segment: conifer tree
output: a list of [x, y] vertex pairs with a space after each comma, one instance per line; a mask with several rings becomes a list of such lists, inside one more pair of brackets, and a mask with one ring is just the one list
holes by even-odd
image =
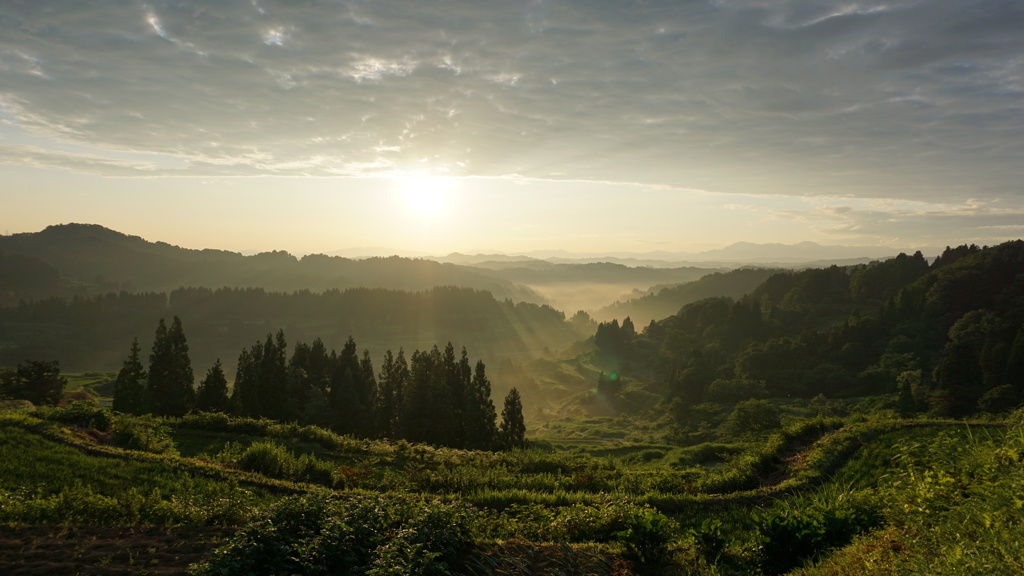
[[227, 392], [227, 381], [219, 358], [208, 371], [205, 378], [201, 381], [197, 392], [196, 409], [201, 411], [220, 412], [228, 412], [230, 404]]
[[449, 340], [442, 355], [442, 370], [444, 374], [444, 385], [450, 398], [451, 404], [450, 414], [451, 438], [448, 445], [455, 447], [464, 447], [465, 440], [464, 405], [466, 392], [469, 386], [471, 373], [465, 348], [462, 349], [461, 359], [456, 362], [454, 347]]
[[383, 399], [387, 398], [387, 402], [382, 404], [385, 416], [388, 420], [387, 431], [391, 434], [390, 438], [405, 438], [405, 428], [402, 416], [403, 399], [409, 390], [410, 370], [405, 357], [404, 350], [400, 348], [398, 354], [394, 357], [390, 370], [382, 370], [382, 374], [386, 374], [388, 381], [386, 385], [382, 382], [380, 386], [385, 386], [379, 396]]
[[161, 318], [155, 334], [150, 361], [147, 389], [151, 411], [158, 415], [181, 416], [185, 414], [194, 406], [195, 396], [193, 385], [194, 377], [188, 352], [188, 347], [180, 319], [175, 316], [169, 329]]
[[293, 406], [289, 401], [289, 371], [287, 361], [287, 346], [282, 329], [275, 336], [269, 332], [263, 341], [258, 341], [248, 350], [243, 350], [239, 357], [232, 399], [245, 415], [283, 420], [292, 415], [290, 410]]
[[112, 404], [113, 410], [133, 414], [142, 414], [145, 410], [145, 396], [147, 375], [140, 358], [141, 350], [137, 338], [133, 338], [129, 357], [123, 364], [115, 380]]
[[370, 355], [369, 350], [364, 349], [362, 357], [359, 364], [361, 381], [359, 388], [360, 398], [361, 405], [365, 406], [365, 413], [362, 415], [359, 433], [364, 436], [369, 436], [373, 434], [376, 406], [374, 400], [376, 396], [377, 384], [374, 372], [374, 367]]
[[349, 337], [341, 353], [334, 357], [329, 398], [329, 402], [335, 415], [333, 428], [340, 433], [347, 434], [359, 434], [366, 430], [367, 425], [370, 421], [367, 417], [367, 402], [362, 393], [363, 381], [356, 343]]
[[248, 350], [243, 349], [239, 356], [236, 368], [235, 380], [232, 392], [231, 400], [236, 409], [245, 415], [255, 415], [257, 410], [256, 379], [256, 366], [259, 360], [255, 355], [262, 355], [262, 347], [258, 343]]
[[407, 389], [403, 391], [401, 415], [403, 437], [414, 442], [422, 442], [438, 445], [453, 445], [455, 427], [450, 390], [447, 385], [442, 354], [435, 345], [430, 352], [414, 352], [410, 367], [410, 375]]
[[289, 416], [288, 409], [289, 405], [288, 394], [287, 344], [283, 330], [279, 330], [273, 338], [268, 334], [263, 346], [263, 354], [259, 369], [257, 390], [260, 396], [261, 416], [282, 421], [287, 420]]
[[486, 375], [485, 366], [482, 361], [478, 361], [467, 393], [464, 410], [465, 434], [466, 438], [465, 447], [472, 449], [492, 449], [497, 439], [496, 412], [491, 397], [491, 385]]
[[514, 386], [505, 398], [499, 435], [502, 446], [507, 449], [516, 448], [524, 448], [526, 444], [525, 437], [526, 428], [522, 410], [522, 404], [520, 394]]
[[621, 334], [627, 341], [633, 339], [636, 335], [635, 327], [634, 324], [628, 315], [623, 321], [620, 330]]
[[325, 392], [329, 389], [330, 371], [330, 358], [325, 345], [320, 338], [316, 338], [310, 347], [308, 357], [308, 361], [305, 367], [310, 383], [310, 387]]
[[384, 355], [374, 396], [374, 436], [381, 438], [397, 438], [397, 406], [395, 390], [397, 382], [395, 380], [395, 357], [389, 348]]
[[311, 347], [303, 342], [297, 342], [287, 364], [287, 411], [289, 420], [296, 420], [306, 423], [305, 414], [310, 395], [312, 384], [308, 370], [311, 353]]

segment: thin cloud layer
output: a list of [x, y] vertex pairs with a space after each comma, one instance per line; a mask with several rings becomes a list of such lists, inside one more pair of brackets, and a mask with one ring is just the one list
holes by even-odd
[[[9, 136], [0, 140], [0, 162], [118, 176], [366, 175], [425, 172], [467, 176], [517, 175], [543, 179], [588, 179], [751, 194], [852, 196], [940, 201], [1021, 196], [1024, 172], [1024, 5], [1017, 1], [895, 0], [889, 2], [608, 0], [534, 1], [429, 0], [162, 2], [77, 0], [60, 2], [9, 1], [0, 8], [0, 121], [54, 142], [92, 147], [92, 155], [26, 145]], [[126, 151], [159, 154], [187, 163], [184, 169], [157, 168], [108, 156]]]

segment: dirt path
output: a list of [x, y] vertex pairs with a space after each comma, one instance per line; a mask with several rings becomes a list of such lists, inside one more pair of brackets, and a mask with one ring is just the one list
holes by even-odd
[[51, 576], [184, 575], [189, 565], [205, 558], [207, 554], [234, 531], [230, 529], [186, 527], [176, 528], [142, 527], [42, 526], [0, 526], [0, 574], [11, 576], [44, 575]]

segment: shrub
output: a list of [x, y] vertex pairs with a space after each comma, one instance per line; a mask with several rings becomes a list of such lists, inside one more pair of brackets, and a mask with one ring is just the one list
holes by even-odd
[[284, 446], [268, 441], [260, 441], [252, 444], [242, 453], [238, 460], [238, 464], [242, 469], [274, 478], [288, 478], [292, 476], [297, 467], [296, 459]]
[[743, 379], [717, 379], [710, 384], [705, 393], [706, 399], [711, 402], [725, 404], [734, 404], [744, 400], [764, 398], [768, 396], [764, 381], [754, 381]]
[[978, 406], [980, 410], [994, 414], [1008, 412], [1019, 405], [1021, 399], [1020, 395], [1012, 385], [1002, 385], [993, 388], [985, 392], [978, 401]]
[[716, 563], [721, 556], [728, 542], [723, 529], [723, 524], [720, 520], [713, 518], [706, 518], [698, 528], [691, 528], [688, 532], [689, 537], [698, 553], [702, 556], [704, 560], [710, 564]]
[[854, 536], [880, 523], [880, 515], [877, 510], [862, 503], [841, 500], [833, 503], [816, 502], [806, 506], [792, 505], [783, 506], [767, 513], [755, 514], [754, 519], [757, 524], [757, 537], [759, 545], [759, 561], [764, 574], [783, 574], [798, 566], [805, 561], [814, 559], [829, 549], [849, 544]]
[[235, 535], [229, 543], [215, 551], [209, 561], [192, 567], [192, 576], [206, 576], [244, 574], [300, 574], [309, 575], [354, 574], [382, 575], [387, 574], [447, 575], [453, 573], [451, 565], [464, 555], [473, 540], [470, 528], [473, 512], [468, 507], [406, 497], [361, 496], [337, 501], [324, 493], [289, 498], [273, 506], [256, 521]]
[[115, 443], [124, 448], [159, 454], [177, 455], [177, 451], [169, 429], [162, 421], [150, 415], [138, 416], [133, 416], [125, 414], [118, 414], [113, 417], [111, 429]]
[[664, 458], [666, 454], [665, 450], [653, 449], [644, 449], [636, 455], [639, 460], [643, 462], [651, 462], [656, 460], [660, 460]]
[[738, 403], [723, 425], [724, 433], [734, 436], [753, 436], [779, 428], [781, 424], [779, 410], [769, 402], [764, 400], [753, 399]]
[[667, 517], [653, 509], [648, 508], [630, 514], [626, 520], [626, 529], [615, 534], [617, 539], [623, 546], [627, 557], [638, 561], [641, 565], [650, 567], [660, 565], [667, 558], [669, 549], [668, 545], [673, 540], [674, 534], [673, 524]]
[[105, 432], [109, 430], [113, 421], [111, 413], [108, 409], [97, 408], [92, 402], [84, 401], [80, 402], [74, 402], [65, 407], [55, 408], [42, 408], [36, 411], [36, 415], [47, 420], [58, 422], [83, 428], [90, 428]]
[[335, 482], [334, 475], [334, 466], [329, 462], [320, 459], [310, 454], [301, 454], [294, 464], [294, 479], [298, 481], [312, 483], [327, 486], [333, 486]]

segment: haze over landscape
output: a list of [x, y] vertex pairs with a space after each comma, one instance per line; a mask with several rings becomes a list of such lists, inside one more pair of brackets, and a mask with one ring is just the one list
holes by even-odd
[[1024, 53], [1024, 3], [1019, 0], [0, 0], [0, 574], [181, 576], [326, 575], [862, 576], [866, 574], [1019, 575], [1024, 567]]
[[879, 246], [901, 251], [963, 243], [992, 244], [1024, 233], [1021, 95], [1024, 90], [1024, 13], [1016, 2], [890, 1], [827, 2], [732, 0], [709, 2], [471, 1], [290, 3], [254, 0], [247, 2], [4, 2], [0, 21], [0, 232], [33, 232], [55, 223], [88, 222], [190, 248], [315, 253], [378, 245], [399, 254], [514, 253], [547, 250], [594, 253], [697, 252], [741, 241]]

